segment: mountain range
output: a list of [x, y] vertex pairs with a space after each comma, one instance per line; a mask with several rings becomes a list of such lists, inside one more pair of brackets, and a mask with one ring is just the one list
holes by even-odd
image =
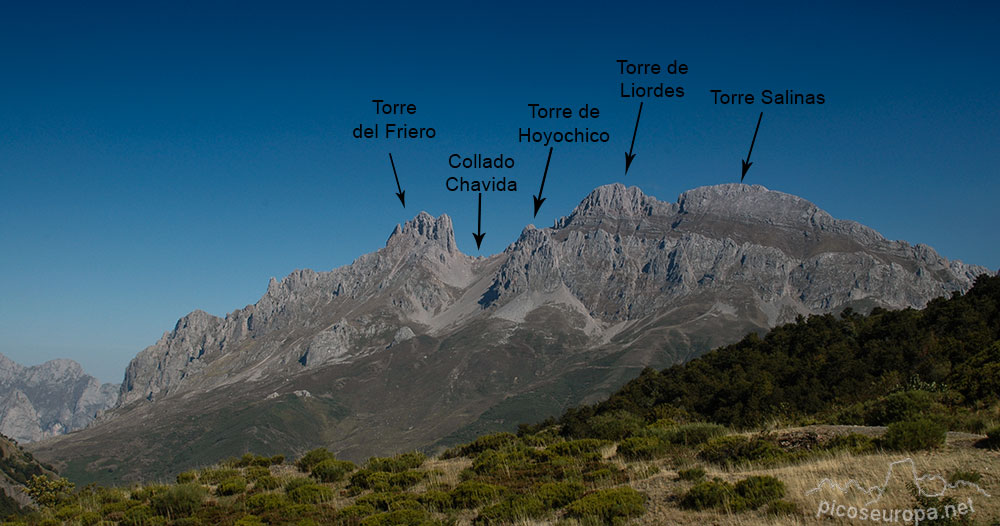
[[85, 427], [93, 421], [99, 413], [114, 406], [118, 399], [119, 386], [110, 383], [102, 384], [95, 378], [86, 374], [77, 362], [65, 359], [52, 360], [36, 366], [25, 367], [0, 354], [0, 433], [23, 443], [35, 441]]
[[195, 310], [129, 363], [115, 406], [84, 430], [30, 444], [30, 450], [75, 481], [119, 482], [167, 478], [176, 472], [246, 452], [293, 455], [323, 445], [349, 460], [413, 449], [432, 450], [559, 413], [568, 406], [600, 400], [646, 367], [666, 367], [803, 315], [854, 309], [922, 307], [933, 298], [969, 289], [985, 268], [947, 260], [927, 246], [889, 240], [860, 223], [836, 219], [806, 200], [759, 186], [729, 184], [693, 189], [671, 204], [616, 184], [596, 188], [569, 214], [547, 229], [529, 226], [501, 254], [474, 258], [457, 250], [451, 218], [423, 213], [394, 229], [383, 248], [331, 272], [295, 271], [279, 282], [273, 278], [260, 301], [220, 318]]

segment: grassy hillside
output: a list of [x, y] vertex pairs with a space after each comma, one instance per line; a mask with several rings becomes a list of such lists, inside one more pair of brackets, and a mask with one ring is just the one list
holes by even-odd
[[[925, 450], [899, 452], [888, 437], [892, 430], [838, 426], [822, 426], [740, 434], [716, 424], [659, 424], [643, 427], [622, 440], [563, 439], [553, 429], [520, 437], [510, 434], [487, 435], [430, 460], [418, 452], [369, 460], [361, 466], [338, 460], [326, 450], [314, 450], [292, 464], [279, 457], [247, 456], [179, 475], [175, 484], [111, 488], [29, 483], [42, 507], [39, 511], [12, 517], [5, 524], [42, 525], [320, 525], [362, 526], [527, 525], [591, 526], [625, 524], [798, 524], [814, 520], [823, 497], [863, 505], [863, 499], [849, 495], [813, 495], [806, 493], [824, 478], [880, 483], [889, 465], [905, 457], [913, 460], [917, 474], [938, 474], [949, 480], [967, 480], [994, 492], [1000, 481], [1000, 452], [975, 446], [1000, 445], [1000, 434], [989, 438], [957, 433]], [[943, 524], [999, 524], [1000, 499], [985, 497], [970, 486], [961, 486], [940, 497], [924, 498], [903, 480], [889, 486], [879, 506], [938, 508], [973, 498], [975, 511]]]
[[839, 316], [815, 316], [773, 329], [763, 337], [752, 333], [736, 344], [719, 348], [697, 359], [661, 371], [647, 370], [603, 403], [569, 410], [561, 418], [526, 428], [535, 430], [558, 423], [564, 436], [579, 437], [603, 434], [593, 423], [624, 414], [649, 423], [664, 418], [680, 421], [708, 421], [747, 429], [774, 421], [792, 424], [813, 422], [880, 425], [921, 416], [931, 417], [951, 429], [981, 432], [997, 417], [1000, 398], [1000, 277], [983, 275], [967, 294], [934, 300], [923, 310], [888, 311], [877, 309], [866, 317], [847, 310]]
[[324, 448], [312, 451], [290, 464], [284, 458], [249, 455], [178, 475], [175, 484], [76, 488], [55, 476], [32, 477], [26, 485], [41, 509], [9, 516], [8, 525], [234, 525], [445, 526], [533, 525], [584, 526], [635, 524], [852, 524], [858, 521], [829, 510], [864, 509], [864, 513], [941, 514], [933, 520], [924, 515], [920, 524], [1000, 525], [1000, 482], [1000, 277], [981, 277], [969, 293], [931, 302], [927, 309], [811, 317], [716, 350], [696, 360], [661, 371], [648, 370], [604, 402], [567, 411], [561, 418], [521, 427], [518, 434], [502, 433], [481, 436], [430, 459], [418, 452], [369, 459], [360, 466], [338, 459]]

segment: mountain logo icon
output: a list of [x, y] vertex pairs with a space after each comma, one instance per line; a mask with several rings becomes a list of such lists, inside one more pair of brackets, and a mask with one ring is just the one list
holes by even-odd
[[821, 491], [825, 488], [837, 491], [844, 495], [855, 492], [865, 495], [869, 499], [864, 506], [868, 506], [877, 503], [887, 491], [894, 476], [900, 472], [912, 478], [914, 486], [921, 496], [928, 497], [944, 497], [949, 491], [961, 488], [970, 488], [979, 494], [987, 497], [991, 496], [976, 483], [964, 480], [958, 480], [950, 482], [939, 474], [929, 474], [919, 475], [918, 471], [912, 458], [906, 458], [890, 463], [885, 477], [881, 484], [867, 487], [855, 479], [850, 479], [842, 485], [828, 478], [822, 479], [817, 486], [805, 492], [807, 496]]

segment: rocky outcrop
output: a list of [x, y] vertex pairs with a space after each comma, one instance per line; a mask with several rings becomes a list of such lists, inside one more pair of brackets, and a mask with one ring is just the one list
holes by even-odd
[[72, 360], [53, 360], [37, 366], [23, 367], [0, 354], [0, 433], [23, 443], [36, 441], [49, 436], [55, 436], [86, 427], [103, 411], [114, 406], [117, 399], [118, 385], [100, 384], [97, 379], [84, 373], [80, 365]]

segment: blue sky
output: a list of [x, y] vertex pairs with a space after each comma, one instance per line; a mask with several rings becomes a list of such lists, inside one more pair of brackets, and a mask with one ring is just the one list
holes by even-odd
[[[747, 181], [805, 197], [839, 218], [858, 220], [891, 238], [930, 244], [946, 257], [998, 268], [1000, 131], [998, 9], [991, 4], [909, 2], [872, 8], [871, 3], [681, 4], [494, 3], [353, 5], [277, 3], [143, 2], [6, 7], [0, 25], [0, 269], [6, 280], [0, 300], [0, 352], [28, 365], [61, 356], [76, 359], [102, 380], [119, 382], [128, 359], [174, 326], [176, 319], [197, 307], [219, 316], [258, 300], [271, 276], [280, 278], [297, 268], [329, 270], [382, 246], [395, 225], [422, 211], [453, 216], [460, 249], [485, 256], [503, 250], [528, 223], [549, 225], [598, 185], [622, 181], [668, 202], [692, 187], [736, 181], [760, 110], [765, 112]], [[530, 216], [548, 149], [516, 142], [518, 127], [557, 128], [530, 118], [528, 103], [561, 106], [597, 105], [603, 115], [589, 126], [611, 133], [606, 145], [556, 145], [538, 218]], [[634, 126], [637, 102], [619, 98], [617, 58], [666, 64], [677, 58], [691, 68], [686, 77], [655, 80], [685, 87], [685, 98], [646, 101], [629, 174], [623, 178], [624, 155]], [[446, 167], [450, 153], [514, 156], [517, 166], [503, 174], [518, 181], [517, 193], [484, 195], [482, 251], [475, 250], [476, 195], [445, 191], [445, 177], [481, 175]], [[358, 141], [350, 133], [359, 123], [375, 123], [372, 98], [416, 103], [418, 112], [402, 121], [438, 130], [434, 141]], [[710, 89], [758, 92], [767, 89], [825, 93], [823, 106], [713, 106]], [[404, 210], [396, 199], [387, 153], [392, 152], [408, 201]]]

